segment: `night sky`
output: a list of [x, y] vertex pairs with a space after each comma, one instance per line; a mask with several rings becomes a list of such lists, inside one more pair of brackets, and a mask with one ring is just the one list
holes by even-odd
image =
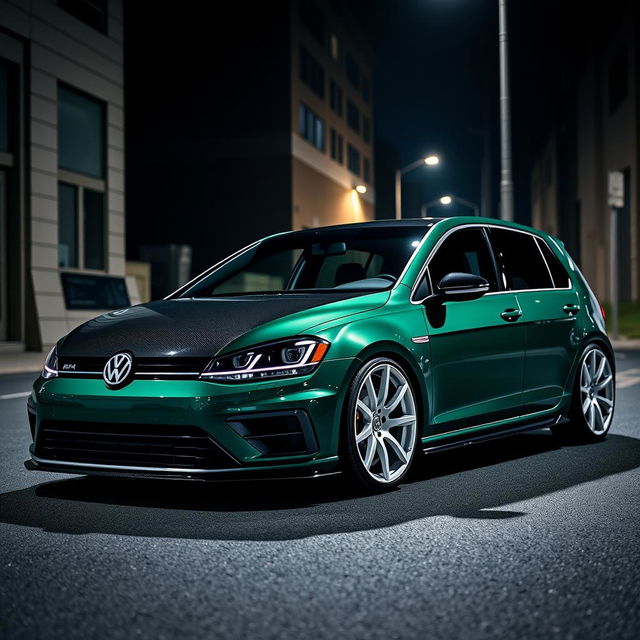
[[[435, 170], [419, 169], [408, 175], [403, 183], [409, 202], [405, 201], [404, 215], [419, 215], [419, 205], [449, 192], [480, 204], [481, 186], [482, 131], [487, 127], [490, 144], [493, 210], [497, 216], [499, 189], [499, 131], [498, 0], [376, 0], [372, 29], [376, 54], [375, 84], [376, 136], [381, 155], [390, 146], [397, 151], [399, 164], [405, 165], [433, 149], [442, 155], [442, 165]], [[512, 129], [516, 219], [528, 223], [530, 214], [529, 183], [532, 163], [543, 144], [563, 94], [577, 79], [578, 59], [586, 37], [580, 18], [587, 11], [583, 2], [541, 0], [512, 0], [508, 3], [512, 97]], [[388, 202], [391, 176], [384, 171], [378, 173], [378, 203], [385, 212], [378, 217], [392, 216], [392, 202]], [[446, 213], [467, 214], [471, 211], [464, 207], [448, 207]], [[430, 216], [442, 213], [443, 208], [429, 209]]]

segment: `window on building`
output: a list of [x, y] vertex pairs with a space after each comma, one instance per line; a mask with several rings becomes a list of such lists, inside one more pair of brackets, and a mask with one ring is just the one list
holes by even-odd
[[342, 135], [338, 134], [335, 129], [331, 128], [331, 158], [342, 165], [344, 161], [343, 154], [343, 139]]
[[325, 86], [325, 81], [324, 70], [320, 64], [309, 54], [305, 48], [300, 46], [300, 79], [312, 89], [320, 98], [324, 98]]
[[101, 102], [61, 85], [58, 90], [58, 238], [59, 266], [72, 268], [102, 270], [106, 269], [105, 190], [105, 105]]
[[369, 118], [363, 115], [362, 124], [362, 132], [363, 138], [365, 142], [369, 143], [371, 139], [371, 124]]
[[350, 127], [356, 132], [360, 132], [360, 112], [358, 108], [351, 100], [347, 100], [347, 122]]
[[103, 33], [107, 33], [108, 22], [107, 9], [108, 0], [58, 0], [58, 6], [65, 11], [89, 26]]
[[330, 37], [330, 53], [331, 57], [335, 62], [339, 62], [340, 55], [340, 51], [339, 40], [336, 34], [332, 33]]
[[324, 45], [325, 39], [325, 29], [324, 16], [321, 9], [316, 4], [313, 0], [303, 0], [298, 3], [301, 21], [318, 42], [319, 44]]
[[371, 183], [370, 168], [370, 161], [368, 158], [364, 158], [363, 163], [363, 178], [365, 182], [370, 183]]
[[58, 166], [63, 169], [97, 178], [104, 178], [105, 156], [105, 112], [104, 103], [86, 96], [71, 89], [60, 86], [58, 92]]
[[361, 170], [360, 166], [361, 162], [361, 158], [360, 153], [357, 149], [350, 144], [347, 144], [347, 156], [348, 168], [353, 174], [360, 175]]
[[58, 182], [58, 262], [60, 267], [100, 270], [105, 270], [105, 201], [103, 192], [80, 186], [63, 182]]
[[621, 47], [612, 60], [609, 68], [608, 81], [609, 105], [609, 113], [613, 113], [624, 101], [628, 94], [628, 79], [629, 71], [627, 46], [625, 45]]
[[362, 78], [362, 97], [366, 103], [370, 103], [371, 95], [371, 87], [369, 79], [363, 75]]
[[339, 84], [338, 84], [332, 79], [330, 82], [330, 104], [331, 108], [334, 112], [340, 116], [344, 115], [343, 114], [343, 91]]
[[360, 73], [358, 65], [356, 61], [351, 54], [347, 52], [345, 60], [346, 74], [349, 81], [354, 88], [358, 89], [360, 85]]
[[301, 103], [299, 111], [299, 132], [302, 137], [318, 149], [324, 152], [325, 142], [325, 126], [323, 120], [303, 103]]

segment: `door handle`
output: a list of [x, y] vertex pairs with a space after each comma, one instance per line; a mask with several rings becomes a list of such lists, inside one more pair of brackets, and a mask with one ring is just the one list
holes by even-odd
[[518, 320], [522, 315], [522, 311], [518, 309], [510, 308], [503, 311], [500, 315], [502, 319], [508, 322], [514, 322]]
[[566, 314], [571, 315], [575, 315], [579, 312], [580, 308], [580, 305], [571, 303], [572, 304], [567, 304], [563, 306], [563, 310]]

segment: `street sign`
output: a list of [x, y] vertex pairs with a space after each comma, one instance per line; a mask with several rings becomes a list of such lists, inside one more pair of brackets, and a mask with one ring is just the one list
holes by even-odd
[[620, 171], [610, 171], [608, 175], [608, 202], [609, 206], [619, 208], [624, 207], [624, 199], [625, 195], [624, 190], [624, 174]]

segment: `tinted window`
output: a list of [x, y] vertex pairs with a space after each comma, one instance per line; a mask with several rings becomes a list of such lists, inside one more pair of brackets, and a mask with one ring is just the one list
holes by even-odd
[[537, 241], [542, 251], [552, 276], [555, 288], [565, 288], [570, 286], [570, 281], [566, 271], [555, 254], [543, 239], [538, 238]]
[[470, 273], [484, 278], [490, 283], [490, 292], [498, 289], [497, 280], [492, 258], [483, 231], [479, 228], [475, 227], [454, 232], [445, 240], [429, 263], [429, 270], [432, 284], [435, 288], [445, 275], [454, 272]]
[[331, 289], [382, 276], [381, 281], [372, 283], [377, 288], [391, 288], [393, 282], [400, 274], [426, 231], [426, 227], [407, 227], [398, 228], [332, 229], [320, 231], [312, 230], [268, 238], [244, 251], [188, 288], [182, 295], [186, 297], [203, 297], [222, 295], [240, 295], [252, 292], [287, 292], [323, 290]]
[[502, 269], [504, 275], [506, 288], [513, 290], [542, 289], [553, 287], [549, 271], [536, 242], [535, 237], [529, 234], [507, 230], [492, 228], [490, 232], [491, 241], [498, 262]]

